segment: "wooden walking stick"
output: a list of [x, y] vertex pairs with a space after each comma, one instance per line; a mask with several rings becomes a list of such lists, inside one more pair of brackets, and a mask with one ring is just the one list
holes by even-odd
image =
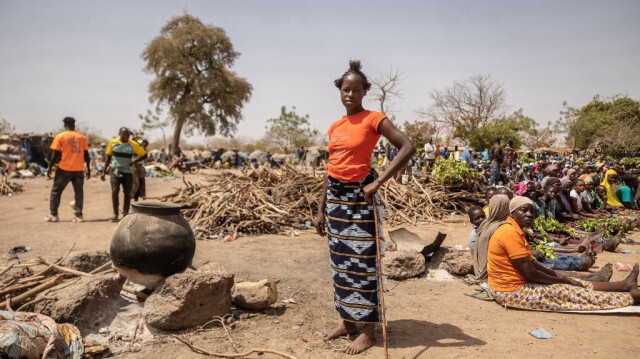
[[384, 288], [382, 272], [381, 249], [380, 243], [378, 221], [377, 202], [377, 198], [374, 194], [374, 223], [375, 231], [376, 253], [376, 257], [378, 265], [377, 271], [379, 288], [379, 293], [383, 338], [385, 359], [388, 359], [387, 332], [387, 327], [385, 310], [384, 295]]

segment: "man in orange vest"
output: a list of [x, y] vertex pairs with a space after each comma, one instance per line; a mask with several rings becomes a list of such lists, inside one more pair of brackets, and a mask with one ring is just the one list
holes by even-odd
[[59, 222], [58, 209], [62, 193], [70, 181], [73, 186], [75, 197], [75, 213], [74, 222], [83, 222], [83, 216], [82, 212], [83, 204], [83, 188], [86, 163], [86, 178], [90, 179], [90, 159], [88, 151], [88, 144], [85, 136], [75, 131], [75, 119], [71, 117], [65, 117], [63, 120], [65, 131], [56, 135], [51, 145], [52, 153], [47, 172], [47, 176], [51, 178], [52, 167], [56, 164], [58, 164], [50, 197], [50, 214], [44, 218], [48, 222]]

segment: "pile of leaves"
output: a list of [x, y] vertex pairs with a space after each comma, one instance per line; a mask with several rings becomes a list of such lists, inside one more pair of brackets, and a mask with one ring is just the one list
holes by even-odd
[[[188, 208], [183, 211], [199, 239], [209, 239], [218, 238], [221, 234], [228, 233], [235, 235], [249, 234], [283, 233], [296, 228], [306, 228], [313, 224], [316, 215], [325, 172], [309, 172], [286, 167], [277, 170], [266, 167], [257, 170], [239, 171], [216, 171], [206, 177], [199, 183], [191, 183], [183, 179], [186, 185], [159, 200], [179, 203]], [[478, 193], [464, 191], [450, 192], [440, 184], [423, 185], [414, 176], [407, 185], [401, 185], [392, 180], [386, 182], [378, 191], [380, 200], [385, 209], [384, 214], [385, 223], [391, 226], [436, 221], [455, 212], [461, 212], [473, 205], [481, 204], [482, 198]]]
[[453, 158], [446, 159], [439, 157], [436, 161], [434, 174], [440, 183], [446, 185], [451, 185], [468, 184], [478, 179], [482, 175], [478, 171], [466, 165], [466, 163], [462, 161], [457, 161]]
[[596, 232], [599, 228], [604, 227], [604, 234], [607, 239], [619, 232], [622, 228], [622, 223], [616, 218], [607, 218], [605, 219], [585, 219], [577, 221], [577, 226], [581, 229], [588, 232]]
[[564, 225], [560, 223], [556, 220], [548, 220], [542, 217], [537, 217], [534, 221], [532, 228], [534, 231], [539, 232], [546, 238], [548, 238], [548, 232], [562, 232], [567, 234], [574, 238], [578, 236], [574, 229], [568, 226]]

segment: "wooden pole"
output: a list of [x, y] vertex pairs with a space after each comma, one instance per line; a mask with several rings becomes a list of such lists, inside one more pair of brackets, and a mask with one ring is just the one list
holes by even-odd
[[384, 287], [382, 271], [383, 272], [381, 257], [381, 250], [379, 234], [378, 218], [377, 199], [374, 194], [374, 225], [375, 229], [376, 253], [379, 290], [380, 307], [381, 311], [381, 317], [384, 349], [385, 359], [388, 359], [387, 327], [386, 318], [384, 298]]

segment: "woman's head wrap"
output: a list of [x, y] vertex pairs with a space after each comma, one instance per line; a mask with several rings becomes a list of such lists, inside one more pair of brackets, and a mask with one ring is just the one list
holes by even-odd
[[521, 196], [515, 196], [509, 203], [509, 212], [512, 213], [517, 209], [525, 205], [529, 204], [533, 205], [533, 203], [531, 199], [527, 197]]

